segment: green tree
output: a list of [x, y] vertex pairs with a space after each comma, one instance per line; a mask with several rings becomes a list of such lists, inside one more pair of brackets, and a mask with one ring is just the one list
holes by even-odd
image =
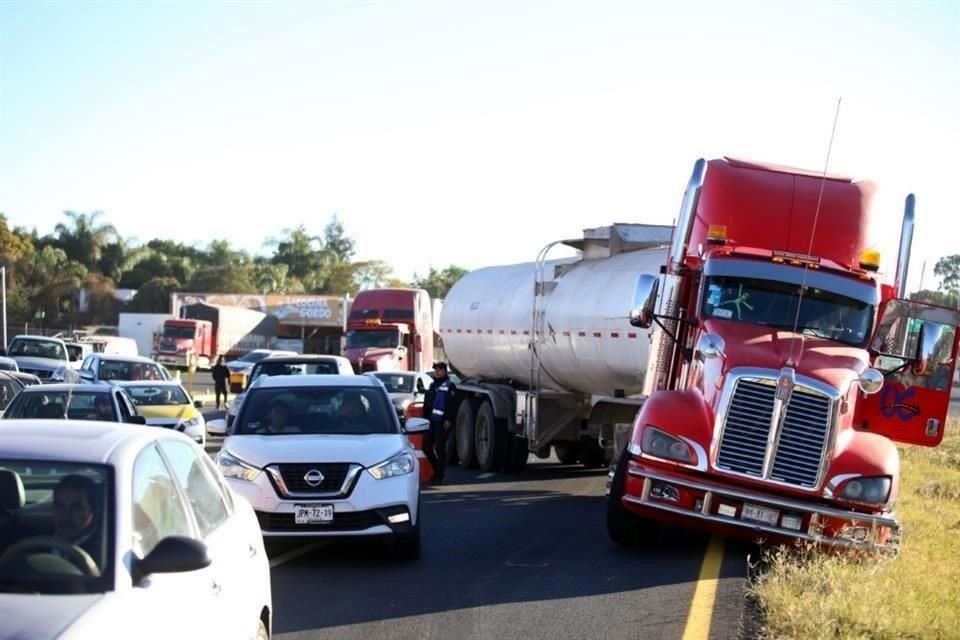
[[103, 249], [110, 241], [118, 237], [115, 227], [110, 224], [97, 224], [97, 219], [104, 215], [102, 211], [95, 211], [89, 214], [65, 211], [64, 215], [68, 218], [68, 223], [58, 223], [54, 230], [57, 245], [63, 249], [69, 259], [74, 260], [84, 265], [88, 269], [94, 269], [100, 261]]
[[338, 215], [334, 215], [325, 227], [323, 233], [323, 247], [329, 262], [349, 262], [352, 258], [355, 252], [355, 241], [347, 235], [343, 224]]
[[287, 275], [303, 282], [313, 281], [322, 270], [325, 262], [322, 239], [307, 232], [303, 224], [293, 229], [284, 229], [285, 237], [281, 239], [271, 239], [265, 244], [274, 247], [274, 254], [271, 260], [274, 265], [284, 265], [288, 268]]
[[214, 240], [209, 244], [202, 261], [206, 266], [219, 267], [225, 267], [239, 265], [248, 265], [251, 261], [250, 257], [246, 252], [233, 249], [228, 240]]
[[960, 293], [960, 254], [955, 254], [940, 258], [935, 265], [934, 270], [934, 274], [939, 277], [941, 281], [939, 289], [947, 293], [954, 294]]
[[230, 265], [228, 266], [211, 266], [198, 269], [193, 275], [186, 287], [189, 291], [198, 292], [221, 293], [257, 293], [257, 288], [252, 277], [252, 269], [245, 265]]
[[960, 299], [955, 293], [947, 293], [942, 291], [922, 290], [910, 294], [910, 299], [916, 301], [954, 308], [958, 308], [958, 303]]
[[171, 293], [181, 288], [180, 282], [170, 277], [157, 277], [149, 280], [141, 286], [128, 306], [129, 311], [143, 313], [171, 313]]
[[377, 260], [354, 263], [354, 279], [357, 286], [358, 290], [381, 288], [385, 286], [392, 278], [392, 270], [387, 263]]
[[437, 271], [434, 267], [430, 267], [428, 274], [424, 277], [420, 277], [414, 274], [414, 278], [413, 287], [425, 289], [430, 294], [431, 298], [438, 299], [444, 298], [452, 286], [461, 278], [469, 272], [460, 266], [451, 265], [442, 270]]
[[68, 258], [64, 250], [47, 246], [41, 251], [35, 252], [24, 266], [25, 274], [21, 284], [27, 292], [31, 308], [29, 314], [39, 311], [46, 313], [46, 323], [56, 321], [64, 313], [70, 313], [73, 309], [80, 285], [87, 274], [87, 269], [83, 264]]

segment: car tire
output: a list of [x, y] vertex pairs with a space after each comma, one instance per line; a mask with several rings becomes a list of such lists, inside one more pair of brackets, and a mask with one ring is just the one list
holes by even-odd
[[478, 465], [483, 472], [503, 469], [509, 444], [508, 437], [509, 435], [503, 422], [496, 419], [492, 405], [489, 401], [484, 401], [478, 410], [474, 427], [475, 437], [475, 454]]
[[577, 444], [569, 442], [555, 442], [553, 445], [555, 455], [561, 464], [568, 465], [575, 464], [578, 460], [579, 453]]
[[520, 472], [525, 469], [529, 458], [528, 439], [513, 436], [509, 438], [509, 451], [506, 466], [506, 471], [511, 472]]
[[582, 464], [587, 468], [597, 468], [605, 466], [609, 463], [606, 453], [604, 449], [595, 437], [582, 437], [578, 449], [578, 456]]
[[472, 468], [476, 466], [475, 449], [475, 429], [476, 409], [475, 402], [469, 399], [462, 401], [457, 413], [455, 429], [456, 429], [455, 438], [457, 453], [462, 468]]
[[630, 453], [625, 449], [619, 461], [611, 483], [607, 507], [607, 524], [608, 534], [612, 541], [621, 546], [628, 547], [635, 547], [645, 542], [649, 542], [655, 537], [659, 527], [658, 523], [640, 517], [627, 510], [622, 503], [622, 499], [625, 493], [626, 477]]
[[258, 628], [255, 637], [254, 635], [255, 640], [269, 640], [269, 634], [265, 624], [263, 620], [259, 620]]
[[421, 528], [418, 513], [418, 522], [409, 533], [396, 535], [393, 544], [393, 554], [396, 559], [402, 561], [413, 561], [419, 559], [421, 555]]

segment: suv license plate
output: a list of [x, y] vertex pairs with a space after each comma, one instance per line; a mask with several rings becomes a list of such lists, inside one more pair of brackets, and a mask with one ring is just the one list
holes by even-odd
[[295, 524], [328, 524], [332, 522], [334, 517], [334, 505], [318, 505], [294, 504]]
[[742, 506], [741, 519], [767, 524], [771, 526], [776, 526], [778, 520], [779, 514], [778, 510], [746, 503]]

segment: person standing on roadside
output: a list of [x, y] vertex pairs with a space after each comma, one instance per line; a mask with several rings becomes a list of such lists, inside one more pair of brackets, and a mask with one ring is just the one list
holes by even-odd
[[430, 430], [425, 434], [423, 445], [424, 452], [434, 470], [434, 484], [442, 484], [445, 479], [448, 437], [454, 422], [457, 408], [456, 397], [456, 385], [449, 379], [447, 365], [443, 362], [438, 362], [433, 365], [434, 379], [425, 395], [422, 415], [430, 421]]
[[221, 393], [223, 397], [223, 405], [225, 409], [227, 405], [228, 382], [230, 373], [228, 368], [224, 365], [224, 356], [220, 354], [215, 365], [212, 369], [212, 375], [215, 387], [215, 393], [216, 407], [219, 411], [221, 404]]

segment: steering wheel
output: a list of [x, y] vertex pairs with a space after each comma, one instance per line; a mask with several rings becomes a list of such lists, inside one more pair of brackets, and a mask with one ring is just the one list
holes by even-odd
[[87, 577], [100, 577], [100, 571], [92, 557], [85, 550], [78, 546], [64, 541], [52, 536], [33, 536], [20, 541], [10, 546], [0, 557], [0, 561], [6, 561], [16, 558], [28, 557], [33, 551], [44, 550], [55, 550], [64, 554], [66, 560], [76, 567]]

